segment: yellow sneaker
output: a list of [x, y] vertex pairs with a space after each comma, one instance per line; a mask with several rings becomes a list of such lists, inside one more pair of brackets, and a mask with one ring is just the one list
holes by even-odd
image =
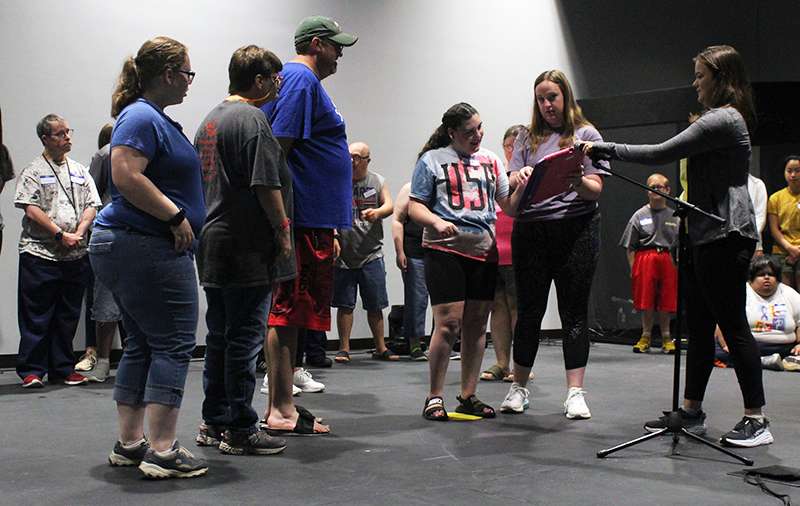
[[641, 336], [637, 343], [633, 346], [633, 353], [645, 353], [649, 352], [650, 346], [650, 336]]
[[661, 348], [662, 353], [667, 354], [675, 354], [676, 348], [675, 343], [673, 339], [667, 339], [662, 342], [662, 350]]

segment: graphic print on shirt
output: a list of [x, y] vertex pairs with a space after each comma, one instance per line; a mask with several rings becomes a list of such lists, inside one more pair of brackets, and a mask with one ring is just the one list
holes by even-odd
[[211, 120], [206, 123], [203, 134], [198, 139], [196, 143], [199, 149], [199, 155], [201, 163], [203, 178], [204, 183], [209, 183], [215, 180], [217, 176], [217, 139], [218, 133], [216, 121]]
[[783, 303], [776, 303], [772, 304], [764, 304], [760, 305], [760, 316], [759, 320], [755, 322], [754, 328], [754, 332], [767, 332], [775, 330], [784, 330], [786, 325], [787, 305]]
[[449, 198], [448, 202], [451, 209], [455, 211], [465, 209], [475, 211], [481, 211], [487, 208], [491, 212], [495, 212], [494, 197], [496, 186], [496, 179], [494, 171], [494, 164], [481, 162], [479, 166], [469, 165], [465, 166], [462, 160], [455, 162], [446, 163], [441, 165], [444, 175], [444, 182], [446, 186], [446, 193]]
[[378, 207], [379, 199], [379, 194], [376, 187], [370, 186], [365, 186], [353, 185], [353, 217], [354, 221], [364, 221], [361, 216], [362, 211], [373, 208]]

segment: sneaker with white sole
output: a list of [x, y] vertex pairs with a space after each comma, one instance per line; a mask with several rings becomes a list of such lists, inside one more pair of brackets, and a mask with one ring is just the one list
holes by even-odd
[[782, 360], [782, 366], [785, 371], [800, 371], [800, 356], [794, 355], [789, 355]]
[[306, 369], [300, 368], [294, 371], [293, 385], [305, 393], [312, 393], [321, 392], [325, 389], [325, 385], [322, 383], [314, 380], [311, 373]]
[[784, 371], [783, 363], [782, 359], [779, 353], [775, 353], [767, 356], [761, 356], [761, 364], [763, 369], [779, 371]]
[[202, 447], [212, 447], [219, 448], [220, 444], [222, 441], [225, 428], [220, 426], [201, 423], [198, 428], [198, 432], [195, 439], [196, 445]]
[[587, 419], [591, 418], [591, 413], [585, 401], [585, 397], [586, 391], [579, 387], [569, 387], [567, 398], [564, 403], [564, 413], [568, 419]]
[[264, 431], [256, 431], [251, 433], [231, 430], [227, 429], [224, 434], [223, 440], [219, 446], [219, 449], [222, 453], [232, 455], [270, 455], [280, 453], [285, 449], [287, 445], [284, 439], [273, 437], [268, 434]]
[[149, 478], [161, 479], [168, 478], [187, 478], [198, 477], [206, 474], [208, 470], [207, 462], [204, 459], [196, 457], [189, 451], [180, 445], [176, 439], [171, 449], [165, 452], [156, 452], [151, 446], [146, 452], [138, 468]]
[[523, 413], [529, 406], [529, 390], [517, 383], [513, 381], [505, 398], [500, 407], [501, 413], [507, 413], [511, 414], [516, 413]]
[[97, 363], [93, 369], [85, 374], [88, 379], [93, 382], [105, 382], [109, 375], [110, 369], [110, 363], [108, 359], [98, 359]]
[[720, 439], [720, 443], [726, 446], [745, 447], [754, 447], [773, 443], [774, 439], [769, 429], [769, 421], [765, 418], [761, 421], [752, 417], [744, 416], [736, 425], [732, 430], [725, 434]]
[[[268, 376], [269, 375], [265, 374], [263, 379], [261, 388], [260, 389], [260, 393], [267, 395], [269, 394], [269, 389]], [[294, 384], [292, 386], [292, 395], [297, 396], [303, 391]]]
[[116, 467], [121, 466], [136, 466], [140, 464], [145, 454], [149, 448], [149, 441], [145, 438], [131, 444], [125, 445], [118, 440], [108, 458], [109, 464]]
[[[693, 413], [686, 412], [683, 408], [679, 408], [677, 413], [680, 418], [680, 425], [689, 432], [696, 435], [701, 435], [705, 434], [707, 430], [706, 419], [706, 414], [701, 409]], [[644, 425], [645, 430], [652, 433], [667, 428], [670, 424], [670, 418], [671, 412], [665, 411], [663, 416], [655, 420], [648, 421]]]
[[90, 371], [94, 368], [97, 363], [97, 356], [96, 351], [92, 350], [87, 350], [81, 357], [77, 363], [74, 368], [75, 371], [83, 372]]

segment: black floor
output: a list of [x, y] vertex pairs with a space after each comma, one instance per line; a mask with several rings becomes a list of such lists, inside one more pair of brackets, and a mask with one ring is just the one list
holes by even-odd
[[[602, 460], [595, 457], [596, 451], [642, 434], [641, 423], [670, 407], [672, 358], [658, 354], [634, 355], [627, 346], [600, 344], [592, 347], [586, 381], [587, 399], [594, 418], [586, 421], [568, 421], [562, 414], [565, 386], [560, 346], [541, 346], [532, 387], [532, 407], [524, 414], [474, 422], [429, 423], [419, 416], [427, 389], [427, 363], [404, 362], [378, 363], [359, 353], [350, 365], [312, 371], [328, 387], [323, 394], [304, 394], [296, 400], [332, 424], [333, 436], [292, 439], [283, 455], [264, 457], [229, 457], [208, 449], [195, 449], [210, 460], [210, 472], [205, 478], [156, 482], [144, 480], [136, 469], [115, 469], [105, 463], [115, 439], [116, 423], [110, 383], [85, 387], [49, 387], [37, 391], [22, 390], [13, 371], [0, 372], [0, 504], [38, 505], [207, 504], [545, 504], [618, 505], [673, 504], [711, 505], [780, 504], [777, 500], [727, 474], [745, 467], [732, 459], [691, 441], [679, 444], [680, 456], [669, 456], [670, 438], [660, 438]], [[774, 445], [740, 451], [756, 461], [756, 467], [777, 464], [800, 468], [800, 374], [764, 371]], [[709, 437], [718, 437], [741, 418], [741, 399], [733, 370], [716, 370], [713, 375], [705, 408], [709, 415]], [[202, 399], [202, 362], [192, 362], [178, 431], [180, 440], [191, 450]], [[508, 384], [481, 382], [478, 396], [498, 408]], [[447, 404], [454, 408], [460, 362], [451, 362]], [[800, 498], [800, 489], [775, 484], [774, 489]], [[262, 411], [265, 397], [257, 393], [254, 403]], [[491, 365], [491, 348], [483, 365]]]

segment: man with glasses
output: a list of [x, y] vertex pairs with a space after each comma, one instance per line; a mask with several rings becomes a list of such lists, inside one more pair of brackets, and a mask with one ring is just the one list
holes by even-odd
[[[673, 354], [676, 346], [670, 336], [670, 315], [676, 311], [677, 301], [677, 271], [673, 262], [671, 251], [677, 244], [679, 221], [673, 214], [673, 210], [667, 206], [665, 198], [649, 190], [647, 194], [649, 202], [634, 213], [628, 223], [619, 244], [626, 249], [631, 274], [634, 308], [642, 313], [642, 335], [633, 348], [634, 353], [648, 353], [651, 345], [651, 334], [655, 316], [657, 316], [661, 335], [663, 353]], [[668, 179], [663, 174], [655, 173], [648, 177], [647, 184], [651, 189], [667, 194], [671, 191]]]
[[202, 446], [216, 446], [224, 453], [233, 455], [278, 453], [286, 447], [284, 440], [271, 437], [257, 428], [259, 417], [251, 406], [256, 380], [256, 359], [265, 335], [272, 282], [294, 279], [295, 269], [290, 222], [292, 210], [292, 185], [284, 155], [265, 117], [258, 107], [278, 96], [280, 84], [277, 76], [283, 65], [271, 51], [252, 45], [237, 49], [232, 55], [229, 66], [229, 96], [206, 116], [197, 131], [195, 145], [202, 163], [204, 192], [208, 213], [200, 235], [197, 262], [200, 283], [204, 289], [208, 305], [206, 316], [208, 331], [203, 384], [205, 396], [202, 408], [203, 423], [195, 441]]
[[[304, 369], [292, 370], [298, 343], [298, 329], [329, 331], [334, 254], [334, 230], [351, 228], [352, 210], [351, 162], [347, 144], [345, 122], [320, 82], [336, 72], [338, 58], [342, 56], [342, 49], [356, 43], [358, 37], [344, 32], [334, 20], [321, 16], [312, 16], [301, 21], [294, 38], [297, 56], [285, 64], [282, 72], [283, 88], [278, 99], [261, 106], [286, 155], [293, 181], [294, 195], [294, 235], [298, 272], [297, 279], [275, 285], [269, 322], [270, 329], [265, 346], [269, 351], [269, 399], [267, 425], [274, 434], [289, 431], [317, 434], [329, 431], [304, 409], [297, 410], [292, 401], [292, 382], [298, 383], [300, 388], [314, 380]], [[318, 391], [323, 384], [314, 381], [309, 387]]]
[[375, 345], [374, 359], [388, 361], [398, 360], [399, 356], [389, 351], [384, 342], [384, 324], [382, 310], [389, 305], [385, 281], [386, 275], [382, 252], [383, 244], [383, 219], [391, 215], [393, 211], [392, 198], [384, 177], [369, 170], [369, 164], [371, 160], [369, 146], [362, 142], [354, 142], [349, 147], [352, 163], [352, 181], [353, 185], [352, 202], [352, 229], [339, 231], [340, 253], [336, 261], [334, 276], [334, 293], [332, 306], [337, 308], [337, 328], [339, 332], [340, 347], [336, 357], [336, 362], [349, 362], [349, 344], [357, 293], [360, 294]]
[[42, 388], [45, 374], [49, 382], [79, 385], [88, 382], [87, 378], [73, 371], [74, 361], [72, 343], [79, 320], [87, 273], [87, 234], [101, 202], [92, 178], [84, 166], [66, 156], [71, 149], [72, 130], [65, 119], [50, 113], [37, 123], [37, 134], [44, 147], [44, 152], [24, 168], [17, 179], [15, 205], [24, 210], [19, 248], [20, 253], [18, 307], [20, 338], [16, 369], [24, 388]]

